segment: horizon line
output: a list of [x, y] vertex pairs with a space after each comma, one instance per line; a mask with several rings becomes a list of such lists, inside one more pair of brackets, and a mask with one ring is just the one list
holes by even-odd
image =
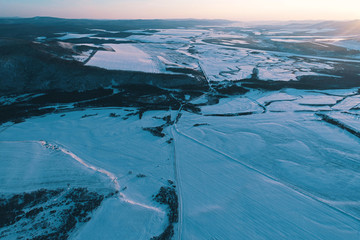
[[341, 22], [345, 22], [360, 21], [360, 19], [346, 19], [342, 20], [334, 19], [313, 19], [291, 20], [240, 20], [236, 20], [220, 18], [71, 18], [63, 17], [49, 16], [43, 15], [45, 16], [33, 16], [29, 17], [11, 16], [6, 16], [4, 17], [0, 16], [0, 19], [23, 19], [46, 18], [60, 19], [73, 20], [87, 20], [110, 21], [115, 21], [120, 20], [131, 21], [142, 20], [146, 21], [147, 20], [151, 21], [152, 20], [191, 20], [214, 21], [218, 21], [241, 22], [315, 22], [326, 21]]

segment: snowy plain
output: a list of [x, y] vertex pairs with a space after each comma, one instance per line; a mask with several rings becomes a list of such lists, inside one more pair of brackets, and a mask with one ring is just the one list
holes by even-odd
[[[137, 115], [125, 117], [136, 110], [131, 108], [91, 109], [66, 113], [63, 117], [58, 113], [31, 119], [19, 124], [2, 126], [0, 137], [0, 152], [4, 157], [17, 159], [16, 163], [1, 169], [2, 188], [12, 185], [13, 193], [41, 185], [48, 187], [70, 184], [100, 189], [120, 189], [119, 196], [106, 200], [93, 215], [91, 220], [72, 234], [72, 239], [119, 239], [148, 239], [161, 233], [167, 223], [165, 207], [155, 202], [151, 197], [170, 180], [176, 182], [179, 199], [179, 222], [175, 227], [175, 238], [183, 239], [358, 239], [360, 232], [360, 205], [358, 188], [360, 184], [360, 161], [360, 143], [358, 138], [341, 129], [321, 121], [314, 113], [324, 108], [320, 104], [307, 112], [297, 112], [283, 104], [282, 112], [272, 111], [271, 106], [278, 101], [288, 101], [298, 106], [310, 102], [333, 105], [338, 100], [353, 94], [355, 90], [333, 92], [322, 99], [311, 91], [288, 90], [281, 93], [251, 92], [241, 98], [225, 99], [218, 104], [203, 107], [201, 115], [185, 112], [176, 124], [165, 128], [166, 136], [161, 139], [142, 129], [163, 124], [162, 117], [170, 115], [172, 119], [176, 118], [177, 111], [148, 111], [140, 120]], [[62, 151], [50, 151], [42, 145], [42, 141], [65, 149], [84, 161], [85, 165]], [[255, 110], [252, 115], [227, 117], [223, 116], [206, 116], [212, 113], [241, 113], [250, 109]], [[267, 106], [269, 111], [265, 112], [256, 104], [265, 105], [271, 101], [275, 101]], [[110, 117], [110, 113], [115, 113], [117, 117]], [[30, 161], [25, 155], [32, 155]], [[351, 111], [344, 107], [342, 111]], [[146, 177], [138, 177], [139, 173]]]
[[92, 59], [86, 65], [92, 66], [96, 66], [104, 68], [111, 70], [123, 70], [136, 71], [151, 72], [156, 73], [160, 71], [149, 55], [139, 49], [135, 46], [131, 44], [110, 44], [106, 47], [110, 47], [115, 51], [98, 51]]
[[[173, 179], [173, 172], [172, 163], [169, 158], [170, 154], [168, 145], [164, 139], [158, 139], [141, 128], [162, 121], [151, 118], [155, 116], [160, 116], [164, 113], [152, 113], [153, 115], [144, 116], [145, 121], [136, 121], [137, 116], [122, 121], [118, 118], [110, 118], [109, 114], [115, 112], [124, 116], [129, 113], [129, 109], [118, 109], [114, 110], [93, 110], [74, 112], [62, 117], [58, 114], [35, 119], [18, 128], [13, 126], [1, 133], [0, 150], [2, 156], [1, 163], [5, 167], [1, 169], [1, 188], [13, 193], [40, 188], [66, 187], [69, 183], [71, 185], [92, 188], [100, 188], [119, 190], [121, 194], [116, 198], [105, 201], [90, 223], [89, 227], [81, 228], [79, 232], [75, 232], [74, 237], [82, 239], [98, 239], [107, 234], [108, 239], [116, 239], [120, 236], [129, 239], [149, 239], [153, 236], [160, 234], [164, 225], [166, 224], [165, 209], [152, 200], [152, 196], [169, 180]], [[53, 144], [50, 146], [58, 146], [66, 152], [71, 152], [74, 156], [57, 151], [49, 156], [48, 150], [43, 146], [41, 141]], [[98, 112], [98, 116], [82, 118], [86, 114], [90, 115]], [[106, 220], [112, 222], [112, 225], [98, 224]], [[7, 162], [7, 159], [16, 159], [16, 162]], [[30, 160], [26, 156], [33, 156]], [[83, 160], [82, 164], [77, 158]], [[11, 129], [16, 132], [7, 131]], [[91, 231], [90, 235], [87, 230]]]
[[[153, 199], [161, 187], [175, 183], [179, 204], [179, 220], [174, 225], [176, 239], [298, 239], [349, 240], [360, 239], [360, 142], [358, 137], [343, 128], [324, 121], [317, 113], [329, 116], [360, 133], [360, 95], [358, 89], [304, 90], [286, 88], [279, 91], [252, 90], [241, 96], [224, 96], [215, 104], [208, 104], [208, 94], [190, 100], [192, 104], [199, 104], [200, 112], [194, 113], [179, 109], [145, 111], [141, 118], [137, 108], [93, 108], [31, 118], [16, 124], [8, 123], [0, 126], [0, 187], [1, 193], [12, 194], [44, 188], [50, 189], [74, 187], [85, 187], [100, 193], [118, 191], [114, 197], [106, 199], [92, 215], [90, 221], [71, 232], [70, 239], [149, 239], [162, 233], [168, 224], [168, 208]], [[168, 68], [195, 70], [203, 73], [209, 82], [214, 81], [249, 79], [255, 67], [259, 70], [258, 79], [273, 81], [293, 81], [302, 76], [340, 77], [319, 72], [334, 70], [336, 63], [359, 63], [360, 59], [333, 58], [254, 49], [250, 45], [264, 46], [262, 37], [272, 42], [298, 44], [310, 41], [326, 46], [331, 45], [356, 50], [357, 42], [346, 38], [327, 38], [322, 34], [332, 29], [301, 29], [312, 36], [300, 36], [289, 30], [271, 31], [249, 29], [241, 32], [216, 30], [212, 28], [152, 30], [152, 33], [141, 30], [128, 30], [136, 34], [124, 38], [110, 38], [117, 40], [116, 44], [92, 44], [87, 46], [104, 48], [91, 57], [92, 49], [73, 57], [81, 63], [90, 58], [86, 65], [113, 70], [136, 71], [152, 73], [172, 73]], [[67, 33], [57, 39], [62, 41], [79, 38], [110, 40], [90, 34]], [[172, 123], [164, 128], [165, 137], [155, 136], [145, 129], [162, 126], [169, 115]], [[0, 99], [5, 106], [29, 95]], [[209, 39], [220, 40], [210, 44]]]
[[[329, 38], [329, 36], [316, 35], [317, 29], [306, 29], [308, 35], [303, 36], [295, 35], [290, 35], [286, 32], [264, 32], [256, 36], [249, 36], [246, 31], [236, 32], [211, 29], [193, 28], [195, 29], [152, 29], [152, 33], [136, 30], [128, 30], [127, 32], [135, 34], [128, 37], [120, 38], [112, 37], [108, 39], [119, 41], [117, 44], [104, 44], [99, 46], [112, 47], [116, 51], [99, 51], [90, 60], [87, 65], [100, 67], [113, 70], [123, 70], [162, 73], [172, 73], [166, 70], [167, 67], [185, 67], [197, 70], [202, 70], [209, 80], [215, 81], [244, 79], [250, 77], [254, 67], [259, 68], [259, 78], [263, 80], [287, 81], [295, 80], [299, 77], [308, 75], [315, 76], [327, 76], [319, 71], [323, 70], [330, 70], [334, 68], [334, 62], [360, 62], [358, 58], [360, 54], [354, 59], [331, 57], [321, 57], [315, 53], [311, 55], [299, 54], [270, 50], [261, 50], [268, 45], [267, 41], [296, 44], [309, 43], [319, 46], [324, 49], [332, 47], [339, 47], [350, 50], [358, 50], [359, 42], [347, 36]], [[72, 38], [89, 37], [89, 39], [107, 39], [91, 35], [86, 35], [69, 33], [62, 38]], [[136, 42], [130, 44], [125, 41], [131, 41]], [[80, 56], [79, 61], [83, 60]]]

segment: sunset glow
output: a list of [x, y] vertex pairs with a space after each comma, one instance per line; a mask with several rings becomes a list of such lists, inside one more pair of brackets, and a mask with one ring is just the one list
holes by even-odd
[[113, 0], [79, 0], [75, 1], [65, 0], [36, 0], [32, 1], [22, 0], [0, 0], [0, 17], [22, 17], [45, 16], [52, 16], [68, 18], [86, 18], [109, 19], [143, 19], [166, 18], [191, 18], [224, 19], [252, 21], [275, 20], [343, 20], [360, 19], [360, 2], [357, 0], [345, 0], [341, 1], [335, 0], [306, 0], [300, 1], [278, 0], [255, 0], [251, 1], [237, 0], [225, 0], [221, 1], [209, 0], [200, 0], [196, 1], [186, 0], [175, 0], [171, 1], [159, 0], [123, 0], [119, 1]]

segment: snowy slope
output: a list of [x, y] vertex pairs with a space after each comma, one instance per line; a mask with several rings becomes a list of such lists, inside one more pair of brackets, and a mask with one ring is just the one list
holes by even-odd
[[3, 141], [4, 137], [0, 142], [1, 162], [1, 177], [0, 186], [1, 192], [12, 192], [33, 191], [41, 188], [54, 189], [61, 187], [66, 188], [70, 185], [73, 187], [88, 187], [98, 189], [111, 189], [111, 181], [101, 174], [82, 167], [82, 165], [75, 161], [69, 156], [59, 151], [44, 147], [41, 141], [33, 140], [14, 139], [10, 141]]
[[[164, 141], [168, 140], [153, 136], [141, 128], [163, 124], [163, 120], [152, 118], [156, 116], [162, 118], [167, 112], [152, 112], [144, 114], [143, 118], [140, 122], [137, 116], [125, 116], [134, 113], [133, 109], [111, 109], [107, 110], [92, 110], [68, 113], [63, 117], [57, 114], [41, 118], [35, 118], [18, 125], [13, 126], [0, 133], [0, 153], [7, 159], [14, 159], [15, 163], [10, 161], [1, 170], [2, 182], [1, 187], [5, 189], [11, 186], [14, 193], [24, 189], [44, 187], [60, 187], [68, 184], [87, 187], [120, 190], [119, 196], [114, 199], [107, 200], [86, 227], [74, 233], [77, 239], [98, 239], [100, 235], [106, 232], [109, 239], [115, 239], [119, 236], [127, 236], [127, 239], [148, 239], [161, 233], [166, 223], [166, 209], [152, 200], [152, 196], [158, 192], [161, 186], [166, 185], [168, 180], [174, 180], [172, 163], [169, 159], [169, 144]], [[47, 153], [48, 149], [39, 142], [32, 142], [41, 140], [53, 143], [49, 148], [60, 146], [60, 150], [55, 151], [55, 159], [49, 162]], [[105, 222], [104, 217], [114, 225], [98, 224]], [[115, 113], [122, 117], [109, 117], [109, 113]], [[30, 151], [21, 152], [29, 144]], [[101, 181], [95, 179], [93, 175], [100, 176]], [[30, 161], [25, 157], [28, 153], [31, 157]], [[67, 162], [61, 162], [64, 157]], [[29, 166], [24, 170], [22, 166]]]

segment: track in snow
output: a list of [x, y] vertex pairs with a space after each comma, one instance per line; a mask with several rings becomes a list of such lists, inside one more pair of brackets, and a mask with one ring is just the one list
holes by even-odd
[[[176, 182], [178, 197], [178, 204], [179, 202], [178, 209], [178, 224], [177, 222], [178, 229], [177, 238], [180, 240], [182, 239], [183, 219], [183, 212], [182, 193], [182, 189], [181, 174], [179, 169], [178, 166], [176, 155], [176, 139], [174, 133], [174, 127], [172, 126], [170, 130], [171, 137], [173, 138], [173, 143], [172, 141], [173, 149], [173, 153], [174, 169], [174, 173]], [[179, 110], [178, 114], [179, 114], [181, 110]]]
[[52, 144], [42, 140], [41, 141], [37, 141], [33, 140], [35, 141], [0, 141], [1, 142], [8, 143], [13, 142], [11, 143], [24, 142], [37, 143], [47, 148], [62, 152], [63, 153], [71, 157], [71, 158], [79, 163], [85, 167], [92, 170], [107, 176], [113, 183], [116, 190], [119, 191], [119, 198], [121, 201], [147, 209], [158, 212], [164, 214], [165, 214], [164, 211], [158, 208], [144, 204], [136, 202], [130, 199], [124, 194], [120, 192], [120, 188], [121, 188], [116, 176], [112, 173], [104, 169], [100, 168], [97, 167], [86, 162], [81, 158], [72, 152], [57, 144]]
[[[285, 186], [296, 192], [301, 195], [305, 196], [314, 200], [329, 207], [342, 214], [345, 215], [358, 222], [360, 222], [360, 218], [357, 217], [336, 207], [333, 201], [329, 201], [316, 196], [306, 191], [288, 183], [280, 181], [280, 180], [266, 173], [259, 170], [254, 167], [247, 164], [215, 148], [204, 143], [193, 137], [181, 132], [177, 127], [175, 123], [174, 127], [176, 132], [177, 133], [182, 136], [189, 139], [195, 143], [207, 148], [212, 151], [221, 155], [222, 155], [228, 159], [245, 167], [260, 174], [265, 177], [269, 179]], [[351, 202], [352, 205], [356, 204], [356, 205], [360, 204], [360, 202]]]

